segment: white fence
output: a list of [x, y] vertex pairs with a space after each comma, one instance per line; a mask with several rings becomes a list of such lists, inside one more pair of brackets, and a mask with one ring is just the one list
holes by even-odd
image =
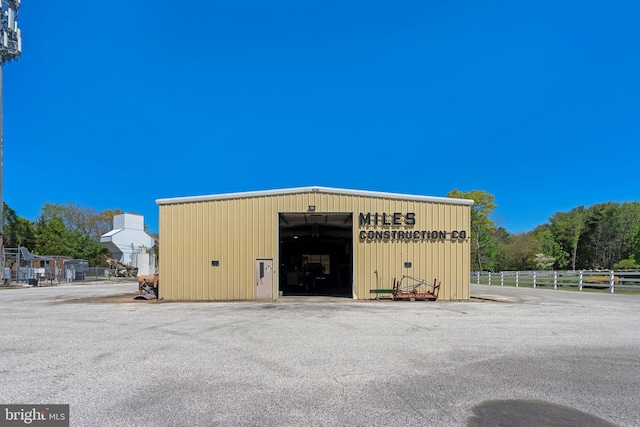
[[640, 272], [636, 271], [597, 271], [585, 270], [583, 271], [522, 271], [486, 272], [471, 272], [471, 279], [472, 283], [491, 285], [510, 286], [525, 286], [535, 288], [539, 286], [552, 287], [557, 290], [558, 286], [565, 287], [577, 287], [580, 292], [586, 287], [593, 288], [607, 288], [611, 294], [616, 289], [640, 289]]

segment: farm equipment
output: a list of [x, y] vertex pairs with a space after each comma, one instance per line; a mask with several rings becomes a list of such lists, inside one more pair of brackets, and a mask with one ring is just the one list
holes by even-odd
[[392, 292], [393, 300], [408, 300], [412, 301], [419, 300], [424, 300], [435, 301], [438, 297], [440, 285], [441, 283], [434, 279], [433, 286], [424, 280], [409, 276], [403, 275], [400, 281], [396, 282], [395, 278], [391, 294]]
[[146, 275], [138, 276], [139, 292], [134, 298], [134, 300], [139, 300], [143, 299], [147, 300], [158, 299], [159, 281], [159, 274], [154, 274], [152, 275]]
[[119, 261], [115, 259], [108, 259], [107, 262], [111, 268], [115, 270], [115, 277], [133, 277], [137, 276], [138, 268], [128, 266]]

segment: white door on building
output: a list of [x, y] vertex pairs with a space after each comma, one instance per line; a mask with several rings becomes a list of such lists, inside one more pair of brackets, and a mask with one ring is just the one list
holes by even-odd
[[256, 299], [273, 299], [273, 259], [256, 259], [255, 262], [254, 274], [255, 282], [255, 295]]

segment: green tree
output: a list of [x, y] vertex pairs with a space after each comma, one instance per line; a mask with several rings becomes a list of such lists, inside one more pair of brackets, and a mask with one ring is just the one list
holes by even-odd
[[585, 231], [581, 240], [578, 254], [579, 264], [586, 268], [612, 268], [616, 262], [633, 257], [640, 247], [640, 202], [622, 203], [608, 202], [593, 205], [586, 210]]
[[71, 231], [66, 228], [61, 218], [57, 217], [48, 217], [42, 214], [37, 221], [35, 228], [36, 242], [34, 250], [35, 254], [50, 256], [69, 256], [72, 251], [71, 242]]
[[57, 256], [68, 256], [72, 258], [89, 260], [90, 265], [97, 265], [109, 252], [98, 241], [100, 231], [88, 217], [80, 215], [74, 217], [70, 212], [82, 213], [93, 212], [90, 210], [80, 209], [75, 205], [59, 205], [46, 203], [36, 223], [36, 243], [34, 252], [40, 255]]
[[620, 207], [620, 213], [618, 226], [620, 231], [620, 252], [618, 258], [623, 259], [633, 257], [636, 253], [640, 253], [640, 202], [625, 202]]
[[479, 272], [484, 269], [493, 270], [496, 268], [497, 254], [496, 226], [491, 216], [497, 206], [494, 201], [495, 197], [493, 195], [481, 190], [474, 190], [463, 192], [456, 189], [447, 194], [447, 197], [473, 200], [474, 204], [471, 207], [471, 254], [472, 258], [471, 263]]
[[625, 259], [618, 262], [614, 264], [613, 268], [617, 270], [620, 269], [636, 269], [640, 268], [640, 262], [636, 261], [636, 259], [632, 258], [628, 259]]
[[14, 210], [5, 203], [4, 204], [4, 224], [3, 228], [4, 246], [18, 248], [16, 247], [23, 246], [30, 250], [33, 250], [35, 243], [35, 234], [32, 223], [26, 219], [18, 216]]
[[84, 208], [74, 203], [56, 204], [45, 202], [40, 215], [34, 223], [18, 216], [15, 211], [5, 204], [4, 208], [5, 216], [5, 247], [12, 247], [23, 246], [36, 254], [46, 256], [67, 256], [72, 258], [89, 260], [90, 265], [100, 265], [109, 255], [108, 250], [99, 243], [100, 236], [111, 230], [114, 215], [124, 212], [118, 209], [98, 212], [91, 208]]
[[76, 259], [84, 259], [88, 261], [90, 265], [100, 265], [101, 263], [109, 253], [107, 249], [98, 242], [87, 235], [77, 232], [69, 232], [70, 247], [69, 247], [70, 251], [68, 255]]
[[510, 235], [504, 247], [504, 260], [502, 266], [502, 270], [527, 270], [532, 269], [533, 266], [531, 261], [534, 256], [534, 242], [531, 233], [519, 233]]
[[530, 233], [532, 237], [532, 249], [536, 254], [541, 253], [546, 256], [553, 257], [554, 259], [554, 263], [552, 267], [555, 269], [564, 269], [569, 263], [570, 256], [555, 239], [550, 224], [544, 224], [537, 227]]
[[45, 206], [42, 209], [43, 214], [48, 217], [53, 217], [60, 218], [68, 230], [79, 232], [93, 239], [99, 240], [100, 236], [111, 230], [113, 222], [114, 215], [124, 213], [122, 210], [118, 209], [99, 212], [93, 208], [86, 208], [74, 203], [56, 204], [45, 202]]
[[581, 236], [585, 228], [586, 214], [584, 206], [579, 206], [567, 212], [558, 212], [550, 218], [551, 229], [555, 239], [560, 245], [564, 251], [570, 254], [572, 269], [576, 270], [576, 259], [578, 251], [578, 245]]
[[490, 257], [494, 262], [494, 270], [503, 270], [508, 269], [507, 264], [508, 253], [506, 251], [511, 238], [511, 234], [503, 227], [499, 226], [495, 226], [491, 236], [494, 243], [494, 254]]

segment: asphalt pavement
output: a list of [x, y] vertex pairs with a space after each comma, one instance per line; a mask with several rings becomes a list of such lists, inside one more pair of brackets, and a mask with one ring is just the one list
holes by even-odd
[[627, 295], [473, 285], [469, 302], [354, 301], [349, 299], [284, 297], [277, 302], [237, 302], [181, 303], [112, 297], [137, 291], [136, 282], [0, 290], [0, 404], [70, 404], [70, 425], [77, 426], [503, 426], [640, 426], [640, 317], [640, 295]]

